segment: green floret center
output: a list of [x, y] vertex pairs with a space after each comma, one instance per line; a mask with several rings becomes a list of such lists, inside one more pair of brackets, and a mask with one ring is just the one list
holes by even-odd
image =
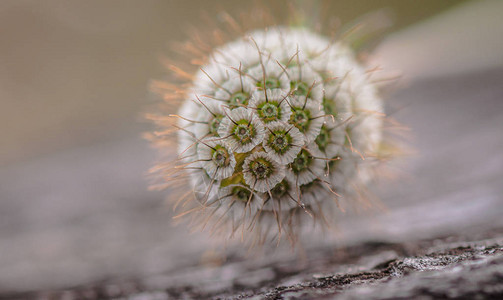
[[249, 98], [250, 98], [248, 93], [244, 92], [237, 92], [233, 94], [232, 94], [229, 101], [230, 101], [230, 104], [231, 108], [238, 107], [243, 105], [247, 105], [248, 103]]
[[232, 131], [234, 135], [234, 137], [240, 144], [244, 145], [250, 143], [255, 136], [256, 135], [256, 131], [253, 125], [247, 120], [244, 120], [244, 119], [237, 122]]
[[276, 130], [271, 133], [267, 141], [267, 144], [275, 153], [282, 154], [286, 153], [291, 147], [292, 140], [293, 140], [291, 136], [284, 130]]
[[324, 97], [323, 100], [322, 104], [324, 112], [328, 115], [332, 115], [335, 117], [337, 117], [337, 112], [335, 102], [333, 99], [328, 99]]
[[323, 151], [325, 151], [330, 141], [330, 132], [328, 128], [324, 125], [321, 128], [319, 135], [316, 137], [315, 142], [320, 150]]
[[215, 145], [217, 146], [213, 147], [212, 154], [212, 159], [215, 164], [219, 167], [227, 167], [230, 163], [230, 156], [226, 148], [220, 145]]
[[287, 194], [290, 187], [289, 183], [285, 180], [283, 180], [283, 181], [277, 184], [271, 191], [271, 193], [274, 199], [279, 199], [286, 195]]
[[313, 159], [309, 152], [303, 149], [301, 151], [290, 165], [290, 166], [292, 170], [295, 174], [302, 173], [300, 172], [307, 170], [310, 165]]
[[260, 118], [266, 123], [268, 123], [272, 121], [279, 120], [281, 117], [281, 109], [278, 102], [274, 101], [269, 101], [271, 102], [265, 102], [261, 104], [257, 107], [257, 112]]
[[303, 133], [305, 133], [308, 129], [311, 121], [310, 120], [311, 114], [309, 110], [307, 110], [300, 108], [293, 108], [292, 114], [290, 118], [290, 123], [294, 125], [296, 127]]
[[215, 116], [209, 123], [209, 132], [211, 135], [215, 135], [218, 136], [218, 129], [220, 125], [221, 120], [223, 119], [223, 115], [215, 115]]
[[261, 80], [256, 83], [257, 87], [261, 89], [270, 89], [276, 89], [281, 87], [280, 79], [272, 77], [267, 77], [269, 78], [265, 78], [265, 80]]
[[306, 83], [302, 81], [291, 81], [290, 84], [291, 90], [294, 95], [297, 95], [310, 96], [310, 86]]
[[245, 202], [247, 202], [250, 198], [251, 192], [247, 189], [243, 187], [236, 186], [231, 189], [231, 193], [234, 197], [240, 201]]
[[271, 162], [263, 158], [259, 157], [248, 164], [249, 168], [254, 177], [258, 179], [265, 179], [269, 177], [274, 171], [274, 167]]

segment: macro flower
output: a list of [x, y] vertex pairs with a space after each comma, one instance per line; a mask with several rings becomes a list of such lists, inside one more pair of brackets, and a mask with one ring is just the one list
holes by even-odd
[[[368, 183], [376, 178], [384, 148], [383, 124], [386, 119], [381, 98], [366, 66], [361, 63], [352, 49], [341, 40], [333, 40], [305, 28], [276, 26], [246, 32], [208, 52], [208, 46], [194, 52], [194, 45], [186, 48], [190, 53], [206, 52], [205, 59], [198, 63], [198, 70], [194, 75], [179, 71], [184, 78], [190, 78], [182, 90], [176, 89], [178, 95], [183, 94], [174, 125], [177, 131], [178, 157], [172, 177], [186, 180], [190, 186], [184, 196], [186, 212], [201, 212], [194, 215], [193, 220], [213, 224], [214, 229], [232, 236], [239, 227], [243, 231], [242, 238], [254, 244], [264, 243], [267, 237], [280, 237], [285, 227], [291, 242], [296, 240], [297, 229], [305, 223], [332, 220], [332, 212], [340, 207], [341, 200], [353, 205], [367, 190]], [[168, 167], [160, 167], [167, 179]], [[157, 142], [166, 148], [166, 143]]]

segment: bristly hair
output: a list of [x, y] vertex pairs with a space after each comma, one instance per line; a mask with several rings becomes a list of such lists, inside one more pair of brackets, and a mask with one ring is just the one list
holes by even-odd
[[[152, 189], [169, 189], [169, 201], [178, 213], [174, 220], [187, 220], [193, 228], [208, 230], [216, 237], [239, 237], [251, 247], [275, 240], [279, 243], [283, 236], [293, 245], [297, 243], [300, 230], [308, 223], [321, 224], [323, 229], [332, 228], [335, 223], [333, 213], [322, 204], [327, 198], [340, 211], [350, 208], [358, 210], [381, 206], [368, 187], [369, 182], [386, 175], [385, 162], [403, 153], [392, 134], [408, 130], [378, 109], [350, 108], [362, 117], [341, 113], [337, 122], [331, 122], [335, 115], [325, 103], [324, 94], [342, 94], [350, 99], [354, 96], [351, 86], [345, 88], [344, 83], [336, 85], [333, 90], [320, 90], [322, 85], [335, 81], [344, 81], [346, 75], [320, 74], [314, 73], [312, 83], [303, 87], [297, 86], [282, 97], [274, 96], [283, 107], [318, 110], [310, 119], [316, 127], [304, 128], [292, 121], [290, 125], [285, 118], [274, 121], [274, 130], [279, 130], [278, 124], [284, 122], [285, 133], [294, 128], [295, 140], [302, 133], [311, 146], [294, 145], [299, 148], [286, 165], [287, 169], [278, 173], [277, 156], [264, 152], [272, 148], [261, 146], [262, 142], [244, 148], [248, 153], [229, 153], [232, 145], [227, 139], [235, 133], [228, 131], [228, 136], [219, 135], [218, 127], [223, 123], [230, 126], [237, 122], [234, 116], [239, 115], [239, 108], [247, 107], [256, 113], [259, 107], [248, 106], [244, 96], [227, 105], [218, 105], [222, 100], [217, 94], [194, 93], [193, 88], [196, 73], [201, 74], [217, 90], [224, 94], [236, 94], [235, 90], [248, 94], [243, 87], [243, 80], [255, 81], [260, 100], [253, 103], [268, 103], [270, 95], [266, 87], [266, 71], [274, 68], [279, 75], [288, 77], [288, 89], [294, 78], [308, 76], [311, 66], [301, 69], [299, 49], [282, 63], [265, 55], [252, 37], [249, 44], [255, 44], [258, 63], [256, 72], [246, 73], [241, 63], [229, 69], [238, 75], [232, 84], [223, 84], [207, 73], [205, 67], [215, 54], [224, 58], [230, 54], [221, 51], [223, 45], [249, 35], [256, 30], [268, 31], [281, 26], [288, 28], [304, 28], [327, 37], [330, 45], [336, 42], [351, 46], [357, 60], [362, 63], [390, 24], [388, 17], [382, 11], [367, 15], [343, 27], [338, 19], [327, 16], [329, 1], [317, 2], [308, 9], [300, 2], [290, 2], [288, 17], [278, 17], [264, 4], [258, 5], [249, 11], [235, 16], [222, 10], [205, 16], [208, 25], [203, 28], [189, 28], [189, 41], [173, 44], [173, 54], [161, 61], [170, 74], [169, 79], [152, 81], [151, 90], [162, 97], [162, 102], [147, 116], [159, 129], [144, 135], [165, 156], [150, 170], [153, 180]], [[366, 115], [382, 123], [382, 137], [375, 149], [368, 149], [359, 142], [358, 133], [352, 131]], [[208, 116], [208, 120], [182, 114], [179, 108], [187, 101], [191, 101]], [[395, 80], [379, 75], [380, 67], [373, 67], [365, 71], [367, 82], [377, 85]], [[329, 140], [339, 148], [329, 148], [318, 139], [320, 132], [330, 137], [331, 130], [339, 130], [337, 138], [333, 136]], [[275, 177], [253, 181], [254, 176], [263, 176], [261, 172], [268, 169]], [[273, 136], [272, 127], [262, 123], [263, 136]], [[195, 149], [199, 144], [205, 146], [203, 158]], [[189, 130], [180, 123], [195, 124], [196, 130]], [[336, 154], [340, 147], [349, 154], [343, 157]], [[250, 128], [255, 120], [251, 117], [243, 127]], [[304, 87], [305, 97], [294, 93]], [[299, 158], [308, 160], [303, 170]], [[364, 171], [355, 161], [365, 161]], [[212, 158], [215, 154], [219, 163], [208, 163]], [[318, 56], [325, 55], [326, 48], [313, 55]], [[215, 148], [217, 144], [222, 149], [219, 153]], [[354, 180], [363, 176], [369, 180]], [[224, 178], [235, 169], [234, 175]], [[243, 172], [248, 172], [245, 183]], [[257, 160], [253, 166], [252, 158]]]

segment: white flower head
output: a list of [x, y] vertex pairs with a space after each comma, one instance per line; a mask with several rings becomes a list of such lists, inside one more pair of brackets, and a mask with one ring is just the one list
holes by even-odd
[[242, 107], [226, 111], [226, 117], [221, 122], [218, 132], [221, 137], [227, 140], [233, 151], [239, 153], [246, 153], [262, 142], [264, 134], [264, 127], [262, 123], [252, 110]]
[[[260, 233], [275, 223], [280, 228], [304, 212], [324, 220], [320, 212], [331, 205], [334, 191], [350, 198], [357, 194], [353, 187], [363, 187], [375, 177], [373, 161], [378, 161], [382, 157], [383, 125], [383, 105], [370, 74], [359, 62], [351, 49], [342, 42], [332, 40], [306, 29], [278, 26], [250, 32], [204, 55], [205, 62], [182, 93], [184, 100], [178, 113], [178, 136], [179, 170], [188, 176], [197, 200], [205, 205], [216, 204], [214, 213], [207, 218], [225, 219], [232, 224], [232, 233], [236, 231], [235, 224], [246, 224]], [[171, 147], [165, 142], [162, 147]]]
[[291, 115], [291, 110], [288, 104], [289, 99], [288, 94], [279, 89], [275, 89], [271, 90], [266, 90], [255, 91], [249, 104], [250, 108], [255, 110], [256, 113], [262, 121], [266, 124], [270, 122], [279, 121], [288, 121]]
[[285, 177], [285, 171], [284, 166], [278, 163], [265, 152], [255, 152], [244, 159], [243, 170], [243, 176], [246, 184], [256, 191], [261, 192], [269, 191]]
[[210, 138], [202, 140], [198, 143], [197, 148], [198, 155], [201, 162], [202, 166], [206, 171], [209, 176], [218, 180], [224, 179], [231, 176], [233, 174], [236, 163], [235, 158], [230, 148], [225, 141], [220, 139]]
[[293, 161], [304, 145], [305, 141], [304, 137], [294, 125], [282, 122], [271, 122], [266, 125], [267, 128], [263, 144], [265, 150], [273, 159], [282, 164], [287, 164]]

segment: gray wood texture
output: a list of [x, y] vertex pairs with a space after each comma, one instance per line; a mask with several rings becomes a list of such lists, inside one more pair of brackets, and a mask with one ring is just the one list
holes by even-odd
[[356, 299], [364, 298], [387, 299], [419, 297], [502, 297], [503, 178], [503, 69], [498, 69], [453, 77], [440, 78], [418, 82], [393, 94], [388, 104], [393, 116], [411, 128], [414, 137], [411, 143], [418, 151], [400, 167], [407, 176], [383, 186], [379, 193], [390, 212], [370, 215], [347, 215], [340, 223], [341, 236], [314, 237], [303, 258], [282, 247], [265, 256], [247, 256], [237, 247], [230, 247], [226, 253], [211, 253], [211, 240], [203, 234], [189, 235], [185, 227], [170, 227], [171, 212], [162, 205], [162, 193], [146, 192], [146, 182], [142, 175], [152, 162], [153, 153], [139, 138], [117, 141], [0, 169], [1, 219], [0, 291], [4, 298], [70, 297], [87, 299], [129, 297], [133, 299], [228, 298], [308, 299], [315, 298]]

